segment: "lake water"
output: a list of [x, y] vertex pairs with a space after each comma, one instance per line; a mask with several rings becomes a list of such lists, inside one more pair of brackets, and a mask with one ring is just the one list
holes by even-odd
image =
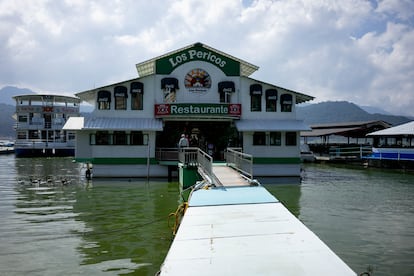
[[[167, 222], [168, 213], [174, 212], [181, 200], [177, 182], [168, 183], [164, 180], [106, 179], [94, 179], [88, 183], [84, 177], [84, 169], [70, 158], [16, 158], [12, 155], [1, 155], [0, 163], [0, 275], [154, 275], [159, 269], [172, 242], [172, 234]], [[303, 177], [300, 185], [279, 183], [265, 186], [306, 225], [337, 253], [348, 265], [358, 273], [373, 269], [372, 275], [414, 275], [414, 175], [398, 172], [309, 164], [303, 166]]]

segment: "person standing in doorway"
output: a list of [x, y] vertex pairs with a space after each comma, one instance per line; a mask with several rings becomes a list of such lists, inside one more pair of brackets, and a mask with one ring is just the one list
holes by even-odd
[[178, 147], [181, 148], [187, 147], [189, 146], [189, 142], [185, 135], [186, 134], [182, 134], [180, 139], [178, 143]]

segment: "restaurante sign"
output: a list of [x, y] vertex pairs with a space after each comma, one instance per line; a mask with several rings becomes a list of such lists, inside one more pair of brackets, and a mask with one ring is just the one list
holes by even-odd
[[155, 117], [181, 116], [218, 116], [229, 117], [227, 116], [236, 117], [241, 117], [241, 104], [155, 104]]

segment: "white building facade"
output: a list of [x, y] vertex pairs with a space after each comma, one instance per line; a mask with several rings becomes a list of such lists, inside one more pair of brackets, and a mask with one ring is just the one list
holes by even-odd
[[63, 128], [67, 130], [75, 130], [77, 134], [75, 157], [77, 161], [92, 164], [94, 177], [165, 177], [168, 173], [168, 166], [175, 166], [173, 155], [182, 134], [187, 135], [191, 147], [198, 147], [213, 156], [214, 160], [223, 160], [226, 147], [240, 147], [244, 152], [254, 156], [253, 173], [255, 177], [276, 176], [298, 176], [300, 172], [300, 131], [311, 130], [301, 121], [296, 119], [296, 104], [312, 100], [313, 97], [254, 79], [249, 77], [258, 67], [200, 43], [196, 43], [136, 65], [139, 77], [137, 78], [82, 92], [75, 94], [82, 100], [94, 105], [94, 110], [88, 118], [70, 118]]

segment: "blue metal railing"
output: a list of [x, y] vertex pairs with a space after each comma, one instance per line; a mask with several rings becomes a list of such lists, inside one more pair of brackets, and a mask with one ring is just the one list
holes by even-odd
[[373, 151], [371, 155], [366, 157], [369, 159], [387, 160], [408, 161], [414, 161], [414, 149], [384, 148], [385, 149], [377, 148], [373, 148]]

